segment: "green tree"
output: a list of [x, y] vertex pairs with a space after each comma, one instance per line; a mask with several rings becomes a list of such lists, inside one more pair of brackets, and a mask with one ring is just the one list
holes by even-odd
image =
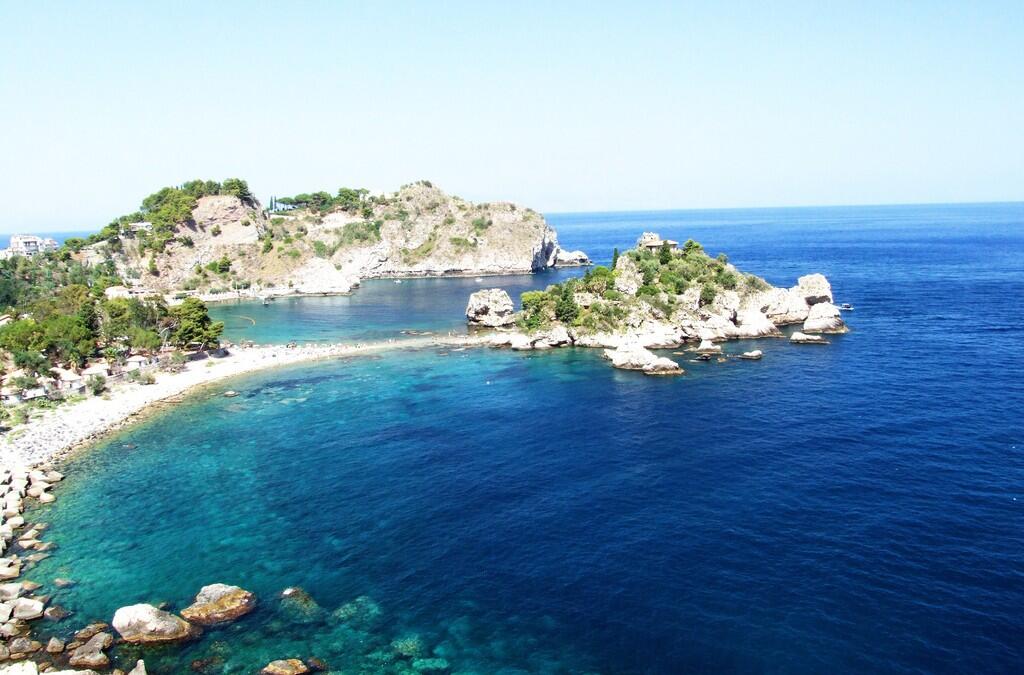
[[178, 347], [184, 347], [194, 344], [204, 348], [208, 346], [216, 346], [225, 325], [221, 322], [213, 322], [209, 316], [207, 306], [200, 300], [193, 297], [188, 297], [180, 305], [170, 308], [169, 312], [173, 327], [170, 340]]
[[231, 195], [237, 197], [243, 201], [248, 202], [252, 202], [254, 198], [250, 191], [246, 181], [238, 178], [228, 178], [223, 181], [221, 192], [222, 194]]
[[555, 315], [558, 320], [565, 324], [572, 324], [579, 315], [580, 309], [576, 302], [570, 285], [566, 284], [563, 288], [561, 295], [558, 300], [555, 307]]
[[672, 258], [672, 251], [667, 241], [663, 242], [659, 252], [659, 261], [661, 265], [667, 265], [671, 262]]
[[617, 247], [613, 249], [613, 254], [611, 264], [611, 268], [613, 271], [616, 267], [620, 255]]
[[53, 316], [42, 323], [45, 343], [44, 349], [45, 353], [55, 360], [62, 362], [71, 362], [79, 366], [83, 365], [88, 357], [95, 351], [95, 339], [93, 331], [83, 323], [79, 316]]

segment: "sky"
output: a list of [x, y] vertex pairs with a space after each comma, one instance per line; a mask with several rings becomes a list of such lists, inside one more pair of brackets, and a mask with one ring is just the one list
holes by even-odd
[[0, 2], [0, 232], [92, 230], [135, 208], [147, 193], [194, 178], [244, 177], [260, 199], [349, 186], [384, 192], [423, 178], [473, 201], [511, 200], [545, 212], [573, 211], [1024, 200], [1024, 2], [599, 2], [230, 2]]

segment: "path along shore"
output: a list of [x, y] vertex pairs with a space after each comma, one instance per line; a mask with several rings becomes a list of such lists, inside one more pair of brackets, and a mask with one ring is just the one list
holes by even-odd
[[235, 376], [281, 366], [395, 350], [442, 346], [472, 346], [486, 343], [485, 337], [465, 336], [428, 336], [351, 344], [232, 347], [227, 356], [190, 362], [179, 373], [157, 372], [156, 383], [149, 385], [127, 383], [115, 385], [106, 394], [63, 405], [34, 417], [24, 424], [5, 433], [0, 440], [0, 467], [27, 469], [59, 459], [74, 449], [91, 442], [131, 422], [154, 405], [175, 400], [193, 389]]

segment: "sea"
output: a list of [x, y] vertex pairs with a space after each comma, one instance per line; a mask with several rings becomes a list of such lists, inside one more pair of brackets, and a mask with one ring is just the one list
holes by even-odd
[[[532, 353], [479, 349], [428, 348], [276, 369], [221, 382], [67, 460], [56, 504], [31, 511], [60, 546], [26, 575], [73, 615], [43, 630], [65, 638], [91, 620], [109, 621], [119, 606], [146, 601], [180, 611], [205, 584], [220, 582], [251, 589], [261, 599], [254, 613], [183, 646], [142, 649], [121, 644], [112, 651], [116, 665], [129, 668], [142, 656], [150, 673], [253, 673], [273, 659], [316, 657], [334, 673], [1014, 673], [1024, 665], [1024, 203], [994, 204], [550, 214], [564, 247], [582, 249], [603, 264], [647, 230], [681, 241], [691, 238], [777, 286], [791, 286], [803, 273], [827, 274], [851, 331], [825, 346], [799, 346], [777, 339], [726, 343], [726, 352], [762, 349], [764, 360], [695, 363], [678, 355], [687, 375], [661, 379], [611, 369], [596, 350], [566, 349]], [[463, 333], [466, 299], [477, 288], [502, 287], [518, 294], [583, 272], [577, 268], [530, 276], [366, 281], [352, 296], [214, 305], [229, 339], [265, 343], [381, 340], [417, 333]], [[280, 598], [289, 586], [305, 590], [301, 603]], [[69, 588], [52, 585], [57, 576], [75, 581]]]

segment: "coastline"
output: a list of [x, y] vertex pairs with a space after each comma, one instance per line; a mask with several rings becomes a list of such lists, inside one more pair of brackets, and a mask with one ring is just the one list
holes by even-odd
[[46, 411], [22, 425], [7, 432], [0, 446], [0, 466], [27, 470], [54, 462], [135, 422], [159, 407], [175, 403], [195, 390], [235, 376], [249, 374], [278, 367], [396, 350], [440, 346], [473, 346], [490, 344], [486, 336], [428, 336], [353, 344], [308, 345], [289, 348], [283, 345], [232, 347], [227, 356], [191, 362], [179, 373], [158, 373], [155, 384], [122, 383], [114, 386], [108, 393]]

